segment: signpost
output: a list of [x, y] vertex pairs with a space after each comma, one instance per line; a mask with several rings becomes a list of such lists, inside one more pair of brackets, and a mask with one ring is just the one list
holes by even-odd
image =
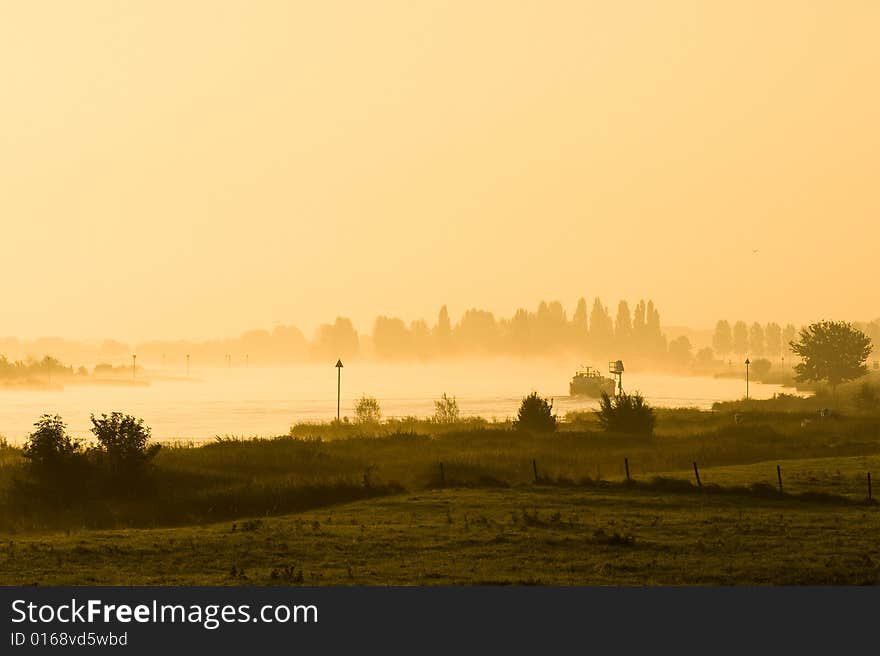
[[341, 386], [341, 370], [343, 366], [341, 359], [338, 359], [336, 365], [338, 375], [337, 394], [337, 422], [341, 421], [340, 412]]

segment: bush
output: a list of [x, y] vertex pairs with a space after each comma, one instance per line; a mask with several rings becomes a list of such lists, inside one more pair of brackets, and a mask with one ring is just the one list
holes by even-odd
[[28, 460], [30, 469], [40, 478], [53, 482], [65, 480], [84, 463], [84, 453], [81, 442], [69, 436], [62, 418], [58, 415], [43, 414], [34, 425], [35, 429], [27, 438], [22, 450], [22, 455]]
[[773, 365], [770, 360], [765, 358], [760, 358], [751, 362], [751, 372], [756, 380], [760, 380], [769, 374]]
[[875, 388], [867, 383], [863, 383], [854, 397], [854, 403], [859, 410], [867, 412], [873, 411], [880, 407], [880, 398]]
[[434, 402], [435, 407], [434, 420], [436, 423], [447, 424], [452, 424], [459, 421], [460, 415], [459, 408], [455, 397], [449, 397], [444, 392], [440, 399]]
[[552, 413], [552, 402], [539, 396], [536, 391], [523, 398], [514, 426], [517, 430], [530, 430], [538, 432], [552, 432], [556, 430], [557, 424], [557, 418]]
[[145, 426], [143, 420], [114, 411], [110, 416], [103, 414], [98, 418], [91, 414], [92, 430], [99, 444], [95, 452], [106, 467], [111, 477], [133, 476], [143, 474], [149, 461], [154, 457], [160, 448], [158, 444], [148, 445], [151, 433], [149, 427]]
[[600, 408], [596, 413], [599, 423], [607, 432], [643, 435], [652, 435], [656, 419], [653, 410], [638, 392], [631, 394], [622, 394], [612, 397], [603, 392], [600, 402]]
[[379, 403], [375, 398], [364, 395], [356, 402], [354, 410], [357, 422], [361, 424], [378, 424], [381, 420], [381, 409]]

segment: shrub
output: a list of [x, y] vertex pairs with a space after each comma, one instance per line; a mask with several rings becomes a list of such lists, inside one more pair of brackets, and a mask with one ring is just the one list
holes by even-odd
[[379, 403], [375, 398], [364, 395], [356, 402], [354, 410], [357, 422], [361, 424], [378, 424], [381, 420], [381, 409]]
[[612, 397], [603, 392], [600, 402], [600, 408], [596, 412], [600, 425], [608, 432], [647, 435], [652, 435], [656, 419], [653, 408], [648, 405], [643, 396], [637, 392], [632, 394], [622, 394]]
[[552, 402], [539, 396], [536, 391], [523, 398], [514, 426], [517, 430], [530, 430], [538, 432], [552, 432], [556, 430], [557, 424], [557, 418], [552, 413]]
[[760, 358], [751, 362], [751, 369], [755, 379], [759, 380], [769, 374], [772, 367], [772, 364], [770, 360], [765, 358]]
[[112, 477], [138, 475], [143, 473], [148, 463], [156, 454], [160, 448], [159, 444], [148, 445], [151, 433], [150, 428], [144, 425], [143, 420], [114, 411], [111, 415], [102, 414], [100, 419], [91, 414], [92, 430], [99, 444], [96, 452]]
[[459, 408], [455, 397], [449, 397], [444, 392], [440, 399], [434, 402], [435, 409], [434, 420], [436, 423], [447, 424], [452, 424], [459, 421], [460, 415]]
[[29, 434], [22, 449], [22, 455], [28, 460], [30, 468], [38, 477], [52, 481], [65, 480], [84, 462], [84, 453], [81, 442], [68, 435], [65, 424], [59, 415], [43, 414], [34, 425], [36, 429]]
[[876, 389], [867, 383], [863, 383], [854, 397], [854, 403], [858, 409], [867, 412], [875, 410], [880, 406], [880, 398], [877, 393]]

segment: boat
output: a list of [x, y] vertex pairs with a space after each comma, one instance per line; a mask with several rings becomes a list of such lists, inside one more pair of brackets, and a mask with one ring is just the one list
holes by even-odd
[[592, 367], [584, 367], [576, 372], [570, 383], [570, 396], [584, 396], [598, 398], [604, 393], [614, 394], [617, 384], [615, 380], [602, 375], [599, 370]]

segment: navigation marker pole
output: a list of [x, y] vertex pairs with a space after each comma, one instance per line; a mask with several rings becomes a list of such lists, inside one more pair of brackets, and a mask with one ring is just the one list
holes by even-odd
[[337, 422], [341, 420], [340, 413], [341, 386], [341, 370], [343, 366], [341, 359], [338, 359], [336, 365], [338, 375], [337, 394]]
[[745, 397], [747, 401], [749, 398], [749, 370], [750, 360], [747, 358], [744, 363], [746, 367], [746, 395]]

